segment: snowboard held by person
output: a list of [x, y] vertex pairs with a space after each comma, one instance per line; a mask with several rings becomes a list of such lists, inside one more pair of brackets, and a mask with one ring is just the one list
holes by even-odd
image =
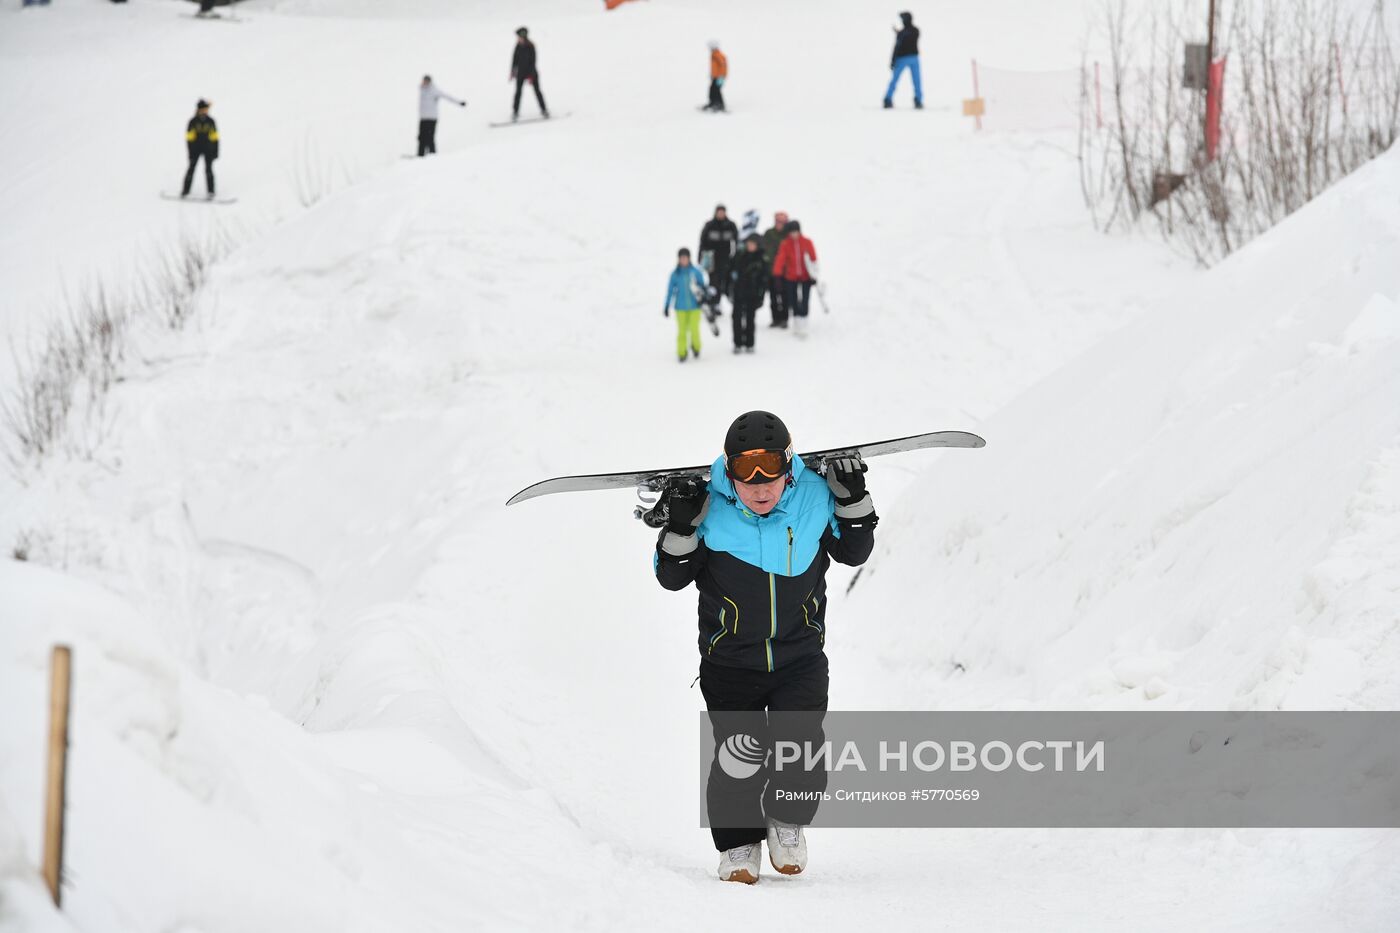
[[923, 106], [923, 98], [920, 63], [918, 49], [919, 29], [914, 26], [912, 14], [908, 12], [900, 12], [902, 27], [896, 30], [896, 39], [890, 66], [892, 74], [883, 102], [884, 109], [893, 108], [893, 99], [900, 77], [907, 69], [910, 73], [914, 91], [914, 107], [921, 110]]
[[183, 199], [190, 193], [196, 168], [200, 160], [204, 160], [206, 195], [209, 199], [215, 198], [215, 182], [213, 163], [218, 158], [220, 138], [215, 121], [209, 115], [211, 103], [200, 98], [196, 106], [196, 114], [188, 122], [185, 137], [187, 147], [188, 167], [184, 177], [180, 195]]
[[785, 299], [785, 286], [782, 279], [772, 271], [779, 248], [785, 237], [785, 229], [790, 217], [783, 211], [777, 211], [774, 217], [774, 225], [762, 234], [762, 247], [770, 278], [770, 327], [783, 328], [788, 327], [788, 314]]
[[726, 108], [722, 93], [722, 89], [727, 78], [727, 58], [720, 49], [718, 40], [711, 40], [708, 44], [710, 51], [710, 82], [708, 98], [708, 103], [701, 109], [716, 112], [723, 112]]
[[537, 55], [535, 46], [528, 36], [528, 29], [524, 26], [516, 30], [517, 41], [512, 60], [511, 77], [516, 83], [512, 109], [512, 120], [518, 120], [523, 88], [527, 82], [532, 86], [538, 105], [541, 117], [548, 119], [550, 115], [542, 93], [537, 65]]
[[728, 219], [725, 205], [719, 204], [715, 209], [712, 218], [702, 228], [698, 249], [701, 267], [709, 274], [712, 281], [727, 297], [730, 293], [729, 269], [732, 259], [737, 251], [739, 232], [733, 221]]
[[[668, 518], [654, 552], [654, 571], [660, 585], [675, 592], [695, 583], [698, 593], [700, 684], [708, 711], [826, 711], [828, 699], [828, 665], [824, 647], [827, 613], [825, 574], [832, 560], [852, 566], [863, 564], [872, 552], [877, 517], [865, 483], [865, 465], [857, 455], [827, 462], [825, 478], [807, 467], [794, 453], [791, 433], [775, 414], [753, 410], [738, 417], [727, 431], [722, 455], [712, 465], [708, 484], [671, 494]], [[767, 840], [770, 863], [782, 874], [798, 874], [807, 867], [806, 826], [811, 823], [827, 778], [822, 768], [777, 774], [768, 763], [749, 778], [734, 778], [713, 760], [705, 792], [710, 813], [743, 814], [742, 826], [712, 826], [712, 839], [721, 856], [718, 876], [725, 881], [757, 882], [761, 846]], [[821, 716], [803, 716], [773, 727], [772, 740], [822, 743]], [[717, 749], [730, 737], [720, 720], [712, 716]]]
[[675, 308], [677, 327], [677, 353], [679, 362], [684, 363], [690, 356], [699, 357], [701, 346], [701, 299], [708, 287], [704, 273], [692, 264], [689, 248], [681, 248], [677, 255], [677, 264], [670, 276], [663, 316], [669, 316], [671, 309]]
[[793, 317], [794, 327], [798, 336], [805, 337], [807, 332], [809, 302], [811, 289], [818, 279], [818, 268], [816, 250], [811, 240], [802, 235], [800, 223], [796, 220], [790, 220], [785, 228], [785, 236], [778, 249], [774, 265], [774, 274], [783, 281], [785, 306]]
[[744, 239], [744, 248], [733, 262], [732, 281], [733, 326], [734, 353], [754, 352], [755, 313], [762, 305], [769, 286], [769, 268], [761, 248], [761, 238], [754, 232]]
[[436, 153], [435, 136], [439, 113], [439, 100], [445, 100], [465, 108], [466, 102], [458, 99], [443, 91], [434, 84], [430, 75], [424, 75], [420, 84], [419, 95], [419, 123], [417, 153], [418, 157]]

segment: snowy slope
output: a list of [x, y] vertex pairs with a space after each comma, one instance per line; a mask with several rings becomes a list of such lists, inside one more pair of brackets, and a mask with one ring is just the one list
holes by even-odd
[[[174, 29], [222, 29], [207, 72], [227, 135], [250, 148], [236, 170], [246, 245], [216, 269], [191, 332], [146, 340], [143, 367], [113, 395], [113, 426], [95, 462], [57, 462], [24, 489], [0, 479], [0, 543], [31, 536], [33, 562], [1, 564], [0, 701], [13, 711], [0, 734], [0, 926], [66, 928], [43, 909], [36, 876], [44, 658], [55, 638], [73, 642], [78, 662], [67, 917], [78, 930], [709, 928], [753, 921], [756, 903], [796, 927], [850, 926], [878, 915], [896, 927], [1040, 929], [1068, 916], [1076, 929], [1386, 929], [1398, 912], [1384, 881], [1397, 860], [1389, 838], [1370, 833], [838, 832], [813, 834], [813, 873], [740, 891], [714, 883], [708, 837], [695, 826], [693, 608], [650, 580], [651, 535], [629, 518], [629, 497], [598, 493], [501, 507], [517, 488], [548, 475], [708, 459], [736, 411], [776, 407], [811, 447], [944, 427], [984, 430], [988, 449], [890, 459], [874, 468], [882, 552], [832, 614], [835, 706], [1130, 705], [1153, 676], [1174, 705], [1393, 705], [1382, 662], [1355, 661], [1365, 637], [1380, 645], [1394, 589], [1371, 551], [1393, 546], [1393, 425], [1381, 404], [1389, 328], [1392, 162], [1370, 173], [1365, 228], [1342, 223], [1358, 193], [1345, 187], [1209, 276], [1185, 268], [1153, 245], [1097, 237], [1083, 216], [1069, 141], [1054, 134], [973, 136], [954, 111], [880, 113], [888, 18], [852, 3], [645, 2], [603, 17], [592, 3], [394, 4], [300, 0], [249, 2], [241, 26], [171, 22], [169, 4], [149, 0], [119, 14], [96, 2], [0, 31], [60, 63], [97, 48], [132, 101], [131, 140], [153, 138], [187, 116], [166, 75], [139, 86], [120, 62], [189, 63]], [[671, 260], [721, 199], [734, 210], [788, 208], [816, 240], [834, 306], [806, 344], [761, 330], [757, 356], [735, 359], [708, 335], [704, 360], [678, 368], [658, 305]], [[1077, 60], [1078, 20], [1039, 5], [1003, 3], [928, 10], [929, 92], [957, 99], [969, 44], [1046, 66]], [[1290, 528], [1298, 542], [1278, 569], [1259, 559], [1231, 603], [1248, 625], [1190, 650], [1199, 617], [1170, 610], [1198, 577], [1219, 596], [1236, 570], [1199, 541], [1255, 546]], [[481, 125], [505, 108], [504, 60], [521, 10], [540, 39], [546, 90], [569, 122], [495, 132]], [[1310, 455], [1305, 476], [1292, 476], [1272, 432], [1296, 404], [1316, 424], [1354, 390], [1367, 400], [1333, 444], [1378, 466], [1369, 474]], [[285, 161], [308, 119], [364, 172], [307, 212], [292, 205]], [[99, 256], [107, 235], [80, 225], [51, 230], [18, 185], [0, 194], [35, 223], [3, 280], [43, 293], [54, 277], [32, 266], [62, 243]], [[411, 137], [412, 84], [434, 55], [433, 73], [475, 107], [443, 116], [444, 155], [425, 163], [397, 159]], [[146, 196], [169, 172], [134, 154], [146, 177], [94, 207], [102, 220], [162, 236], [182, 222]], [[1162, 455], [1231, 436], [1225, 410], [1250, 402], [1259, 433], [1214, 471]], [[697, 115], [709, 34], [731, 54], [730, 117]], [[66, 77], [31, 99], [0, 91], [0, 108], [28, 107], [65, 133]], [[1240, 480], [1240, 511], [1197, 530], [1188, 506]], [[1285, 528], [1272, 495], [1325, 481], [1308, 515]], [[1249, 303], [1255, 276], [1289, 300], [1298, 324]], [[1273, 650], [1292, 646], [1301, 676], [1259, 677]], [[1292, 299], [1346, 284], [1344, 310]], [[1145, 310], [1139, 329], [1122, 331], [1057, 376], [1054, 370]], [[1377, 685], [1350, 689], [1335, 671], [1360, 664]], [[1321, 615], [1289, 602], [1304, 572]], [[309, 118], [299, 92], [311, 71], [321, 108]], [[1127, 612], [1135, 624], [1106, 652], [1101, 643]]]
[[[950, 458], [918, 483], [883, 528], [879, 554], [861, 584], [861, 612], [898, 620], [881, 654], [931, 703], [1013, 706], [1029, 703], [1264, 709], [1394, 709], [1400, 702], [1400, 632], [1395, 629], [1400, 512], [1400, 277], [1393, 251], [1400, 238], [1400, 158], [1398, 151], [1373, 163], [1137, 323], [1115, 334], [992, 418], [985, 430], [998, 441], [976, 463]], [[913, 594], [898, 584], [936, 559], [941, 573], [928, 575], [921, 593], [928, 608], [910, 617], [901, 611]]]

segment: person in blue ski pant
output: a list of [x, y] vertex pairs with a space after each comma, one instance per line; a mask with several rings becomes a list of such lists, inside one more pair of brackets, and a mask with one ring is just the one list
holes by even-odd
[[909, 70], [913, 82], [915, 99], [914, 103], [915, 109], [922, 109], [923, 105], [920, 64], [918, 54], [919, 29], [913, 25], [912, 13], [906, 11], [899, 14], [904, 27], [897, 30], [896, 43], [892, 54], [891, 67], [892, 74], [883, 102], [884, 108], [889, 109], [893, 107], [893, 97], [901, 76], [905, 70]]

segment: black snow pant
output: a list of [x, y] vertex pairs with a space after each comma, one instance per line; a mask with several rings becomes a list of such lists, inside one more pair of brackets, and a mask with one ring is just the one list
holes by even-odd
[[732, 321], [734, 346], [752, 348], [754, 344], [755, 315], [759, 305], [751, 303], [736, 303], [733, 313]]
[[726, 109], [721, 90], [721, 86], [718, 79], [712, 79], [709, 89], [709, 108], [718, 111], [723, 111]]
[[[707, 804], [711, 812], [744, 813], [743, 826], [710, 828], [717, 851], [761, 841], [766, 837], [765, 817], [797, 825], [810, 825], [816, 813], [818, 801], [804, 797], [817, 796], [827, 787], [827, 771], [822, 769], [773, 772], [772, 743], [777, 740], [811, 743], [815, 750], [825, 740], [820, 716], [804, 716], [789, 720], [771, 714], [783, 711], [827, 711], [829, 672], [824, 652], [801, 659], [774, 672], [726, 667], [701, 659], [700, 686], [709, 711], [768, 711], [769, 735], [756, 737], [771, 750], [765, 765], [749, 778], [737, 779], [724, 772], [718, 761], [712, 761], [707, 786]], [[717, 749], [730, 737], [723, 724], [711, 717]], [[799, 799], [776, 800], [777, 790], [797, 792]]]
[[208, 194], [213, 195], [215, 191], [215, 182], [213, 170], [213, 158], [206, 152], [197, 150], [189, 156], [188, 169], [183, 181], [182, 196], [190, 193], [197, 164], [202, 157], [204, 160], [206, 188]]
[[812, 286], [812, 282], [785, 281], [785, 302], [793, 317], [808, 317], [810, 293]]
[[529, 82], [533, 88], [541, 114], [548, 115], [548, 109], [542, 94], [538, 73], [528, 76], [518, 76], [516, 80], [516, 87], [513, 104], [513, 115], [518, 115], [521, 101], [522, 93], [525, 83]]
[[418, 156], [421, 157], [427, 154], [436, 152], [435, 143], [435, 134], [437, 121], [432, 119], [421, 119], [419, 123], [418, 138]]
[[770, 282], [770, 301], [771, 323], [775, 326], [785, 326], [788, 319], [785, 284], [783, 278], [772, 276]]

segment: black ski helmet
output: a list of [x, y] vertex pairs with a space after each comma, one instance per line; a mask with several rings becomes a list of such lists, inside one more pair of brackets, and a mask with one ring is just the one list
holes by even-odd
[[792, 438], [786, 426], [779, 417], [769, 411], [755, 410], [740, 415], [730, 426], [724, 442], [724, 452], [727, 458], [751, 450], [785, 450], [791, 446]]
[[801, 228], [800, 224], [797, 220], [792, 219], [784, 226], [784, 235], [789, 235], [795, 232], [800, 232]]

